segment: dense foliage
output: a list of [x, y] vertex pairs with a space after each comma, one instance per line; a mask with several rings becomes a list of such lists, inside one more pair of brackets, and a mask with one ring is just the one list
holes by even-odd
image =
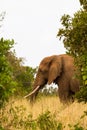
[[81, 5], [82, 5], [84, 10], [87, 11], [87, 0], [79, 0]]
[[11, 69], [9, 65], [9, 61], [8, 63], [6, 56], [7, 53], [13, 45], [14, 43], [13, 39], [12, 41], [8, 40], [3, 40], [5, 39], [1, 38], [0, 43], [0, 107], [3, 103], [3, 102], [7, 100], [10, 94], [11, 94], [16, 90], [14, 88], [16, 84], [12, 77], [12, 73]]
[[23, 95], [24, 95], [31, 90], [33, 81], [34, 80], [34, 76], [36, 71], [36, 67], [34, 70], [32, 67], [26, 66], [23, 65], [23, 58], [17, 58], [15, 52], [13, 53], [14, 52], [11, 52], [7, 53], [7, 59], [9, 62], [11, 69], [12, 70], [14, 79], [17, 83], [16, 89], [16, 93], [14, 94]]
[[77, 95], [77, 99], [78, 97], [79, 101], [86, 101], [87, 103], [87, 21], [86, 23], [87, 19], [87, 10], [86, 5], [87, 7], [87, 2], [84, 0], [80, 0], [80, 2], [83, 6], [83, 8], [79, 10], [79, 11], [75, 13], [73, 18], [68, 15], [66, 15], [62, 16], [61, 21], [61, 22], [63, 26], [61, 29], [59, 29], [57, 36], [59, 36], [61, 40], [61, 38], [63, 38], [63, 42], [66, 49], [67, 49], [67, 53], [73, 56], [74, 56], [75, 60], [75, 63], [78, 67], [79, 72], [78, 75], [78, 79], [79, 77], [82, 85], [82, 88], [80, 92]]
[[34, 79], [34, 75], [36, 71], [36, 69], [31, 68], [33, 67], [23, 66], [23, 60], [22, 58], [18, 58], [16, 57], [14, 52], [11, 51], [11, 47], [12, 48], [14, 44], [14, 40], [4, 40], [2, 37], [0, 40], [0, 107], [8, 100], [10, 96], [14, 94], [17, 95], [22, 96], [27, 94], [25, 93], [28, 93], [31, 89], [32, 84]]

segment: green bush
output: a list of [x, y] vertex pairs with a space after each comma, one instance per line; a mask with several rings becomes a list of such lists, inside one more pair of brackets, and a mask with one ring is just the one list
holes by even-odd
[[37, 122], [40, 129], [41, 130], [62, 130], [62, 124], [58, 123], [55, 119], [48, 110], [47, 112], [46, 110], [46, 112], [40, 115], [39, 114], [38, 121]]
[[81, 5], [83, 5], [83, 9], [81, 9], [75, 13], [73, 18], [68, 15], [66, 15], [62, 16], [61, 21], [61, 25], [62, 23], [63, 27], [59, 29], [57, 36], [59, 36], [61, 40], [61, 38], [63, 38], [63, 42], [68, 54], [73, 56], [75, 60], [75, 65], [77, 66], [78, 70], [78, 75], [77, 75], [81, 83], [81, 87], [83, 87], [80, 92], [77, 97], [79, 101], [83, 101], [87, 102], [87, 90], [86, 92], [87, 88], [87, 23], [86, 25], [87, 17], [87, 4], [86, 0], [80, 0]]
[[2, 37], [0, 40], [0, 106], [1, 108], [3, 104], [4, 106], [5, 101], [7, 101], [10, 95], [14, 93], [15, 89], [16, 83], [13, 79], [12, 74], [11, 68], [10, 68], [8, 60], [7, 62], [7, 57], [6, 56], [8, 52], [12, 47], [14, 43], [14, 40], [9, 41], [11, 40], [4, 40]]
[[17, 58], [15, 54], [15, 50], [14, 52], [11, 51], [11, 47], [12, 48], [14, 44], [14, 40], [4, 40], [2, 37], [0, 40], [0, 107], [2, 107], [7, 100], [8, 102], [9, 97], [12, 96], [16, 95], [16, 96], [18, 95], [23, 97], [25, 95], [30, 91], [32, 87], [31, 88], [34, 79], [34, 75], [36, 71], [36, 69], [31, 68], [33, 67], [23, 66], [23, 58]]

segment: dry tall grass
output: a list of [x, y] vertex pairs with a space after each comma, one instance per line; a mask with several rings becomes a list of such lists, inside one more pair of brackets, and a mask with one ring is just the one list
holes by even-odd
[[[74, 125], [78, 123], [80, 123], [83, 128], [87, 129], [87, 116], [86, 116], [83, 118], [80, 117], [83, 115], [84, 115], [84, 111], [87, 111], [87, 104], [74, 102], [74, 103], [66, 105], [65, 105], [61, 103], [60, 102], [58, 98], [59, 97], [42, 97], [42, 98], [37, 100], [35, 103], [36, 104], [30, 105], [30, 104], [28, 100], [24, 99], [16, 99], [10, 102], [9, 103], [6, 107], [6, 111], [8, 109], [10, 109], [10, 107], [14, 107], [15, 109], [15, 106], [20, 107], [20, 106], [24, 106], [26, 109], [24, 113], [23, 112], [24, 116], [27, 115], [32, 114], [33, 118], [34, 119], [38, 118], [39, 114], [43, 113], [47, 111], [49, 111], [53, 114], [55, 115], [56, 120], [57, 120], [62, 123], [65, 127], [64, 130], [70, 130], [68, 126], [68, 124], [70, 124]], [[7, 115], [10, 119], [12, 117], [9, 117], [8, 113], [4, 113], [7, 114]]]

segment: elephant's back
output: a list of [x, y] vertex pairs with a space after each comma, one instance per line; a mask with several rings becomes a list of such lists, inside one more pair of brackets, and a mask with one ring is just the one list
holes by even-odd
[[75, 70], [74, 59], [73, 57], [66, 54], [60, 56], [62, 57], [63, 69], [66, 71], [74, 71]]

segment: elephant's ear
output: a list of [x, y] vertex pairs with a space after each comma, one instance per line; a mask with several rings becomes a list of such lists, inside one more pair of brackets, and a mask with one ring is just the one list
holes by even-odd
[[60, 77], [60, 74], [62, 70], [62, 66], [61, 62], [53, 62], [51, 66], [50, 66], [48, 80], [48, 84], [50, 85], [59, 75]]

